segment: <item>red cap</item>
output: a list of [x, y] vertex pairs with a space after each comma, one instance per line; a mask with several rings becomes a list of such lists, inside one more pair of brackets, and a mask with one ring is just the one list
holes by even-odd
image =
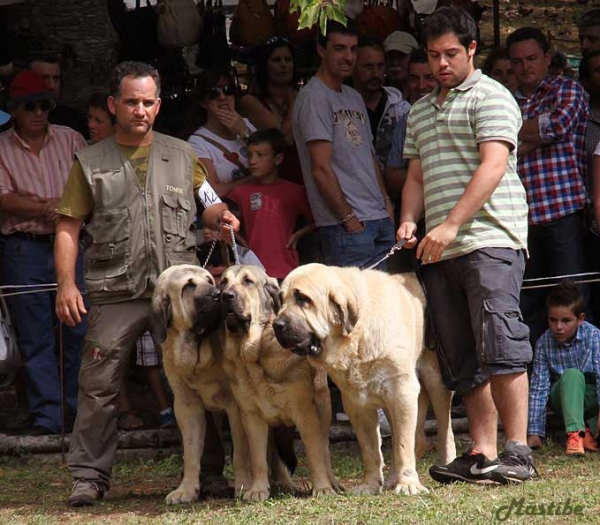
[[33, 102], [44, 99], [50, 99], [54, 100], [54, 95], [48, 91], [45, 80], [40, 74], [30, 70], [19, 72], [16, 76], [15, 76], [9, 86], [9, 100], [14, 103], [27, 102]]

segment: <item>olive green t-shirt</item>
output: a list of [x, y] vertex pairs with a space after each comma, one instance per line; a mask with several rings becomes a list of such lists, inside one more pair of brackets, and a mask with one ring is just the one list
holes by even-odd
[[[77, 159], [71, 168], [68, 180], [66, 185], [57, 210], [59, 214], [74, 218], [85, 220], [92, 215], [94, 207], [93, 195], [84, 175], [81, 163]], [[140, 187], [145, 188], [151, 145], [143, 146], [119, 146], [131, 164], [136, 174]], [[198, 159], [195, 153], [192, 153], [192, 161], [195, 167], [193, 186], [195, 193], [206, 180], [206, 169]]]

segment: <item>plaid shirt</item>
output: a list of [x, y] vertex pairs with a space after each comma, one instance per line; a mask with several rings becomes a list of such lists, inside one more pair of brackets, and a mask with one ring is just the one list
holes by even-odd
[[585, 137], [588, 114], [588, 96], [582, 87], [574, 81], [563, 76], [553, 77], [547, 76], [537, 87], [532, 95], [528, 98], [517, 92], [516, 97], [522, 112], [523, 120], [539, 118], [540, 135], [544, 145], [518, 159], [518, 172], [526, 189], [529, 207], [529, 223], [533, 225], [552, 221], [573, 213], [584, 208], [586, 200], [584, 181], [586, 177]]
[[569, 344], [561, 344], [554, 339], [550, 330], [546, 331], [537, 342], [534, 356], [533, 371], [531, 379], [529, 398], [529, 415], [528, 434], [544, 436], [546, 423], [546, 407], [551, 387], [551, 375], [561, 375], [568, 369], [577, 369], [584, 373], [594, 373], [597, 379], [597, 396], [600, 404], [600, 330], [588, 322], [584, 322], [578, 329], [575, 337]]

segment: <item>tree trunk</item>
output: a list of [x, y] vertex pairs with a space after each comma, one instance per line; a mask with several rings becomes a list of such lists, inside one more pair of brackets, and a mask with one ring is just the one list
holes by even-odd
[[61, 101], [66, 105], [86, 110], [90, 94], [105, 86], [111, 70], [117, 59], [117, 36], [111, 23], [107, 9], [106, 0], [27, 0], [27, 9], [29, 13], [33, 32], [43, 45], [44, 52], [57, 55], [62, 61], [62, 76]]

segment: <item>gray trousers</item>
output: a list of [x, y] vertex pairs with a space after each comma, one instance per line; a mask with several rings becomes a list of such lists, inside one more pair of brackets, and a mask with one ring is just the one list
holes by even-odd
[[[136, 341], [150, 327], [151, 299], [138, 299], [119, 303], [92, 306], [88, 316], [88, 330], [85, 341], [79, 378], [78, 410], [66, 464], [73, 478], [96, 482], [104, 491], [109, 489], [111, 469], [115, 459], [118, 442], [118, 396]], [[205, 448], [208, 458], [202, 458], [206, 473], [221, 474], [224, 466], [224, 456], [219, 437], [211, 418], [207, 427]]]

